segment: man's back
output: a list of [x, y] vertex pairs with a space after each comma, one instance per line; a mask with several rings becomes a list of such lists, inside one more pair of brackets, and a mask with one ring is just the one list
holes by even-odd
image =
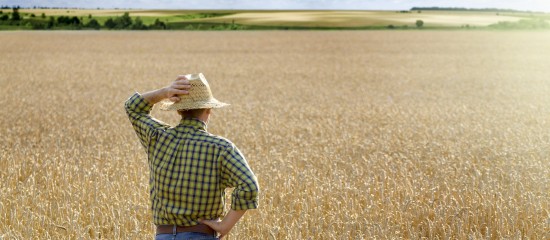
[[[173, 95], [166, 93], [166, 89], [159, 89], [142, 95], [137, 93], [130, 97], [125, 104], [126, 111], [134, 129], [147, 154], [150, 171], [150, 198], [152, 206], [154, 222], [157, 226], [157, 233], [165, 231], [167, 225], [174, 226], [174, 235], [178, 228], [185, 232], [186, 227], [198, 226], [201, 222], [215, 229], [222, 236], [228, 233], [233, 226], [247, 209], [254, 209], [258, 207], [258, 199], [259, 187], [255, 176], [244, 157], [235, 145], [225, 138], [213, 135], [207, 132], [206, 123], [210, 114], [210, 108], [198, 109], [199, 117], [191, 117], [182, 115], [182, 119], [177, 126], [171, 127], [151, 117], [150, 112], [154, 104]], [[219, 218], [224, 217], [225, 195], [225, 189], [235, 187], [231, 199], [231, 210], [222, 222], [216, 222]], [[206, 100], [197, 103], [209, 107], [224, 106], [228, 104], [219, 102], [210, 95]], [[202, 90], [197, 92], [211, 94], [207, 83], [197, 87], [208, 87], [207, 91]], [[195, 104], [192, 99], [183, 103], [187, 106]]]
[[[197, 224], [197, 219], [215, 219], [223, 216], [225, 199], [225, 189], [229, 187], [235, 187], [237, 183], [232, 176], [234, 172], [244, 177], [241, 181], [251, 185], [245, 188], [250, 191], [258, 188], [254, 184], [254, 176], [239, 168], [249, 169], [240, 152], [229, 140], [206, 132], [206, 125], [201, 121], [194, 119], [182, 119], [179, 125], [173, 128], [158, 132], [157, 140], [150, 143], [150, 150], [148, 155], [151, 177], [151, 196], [155, 224], [171, 224], [175, 222], [179, 225], [187, 226]], [[247, 195], [242, 189], [235, 189], [234, 194]], [[243, 209], [247, 206], [234, 206], [234, 209]]]

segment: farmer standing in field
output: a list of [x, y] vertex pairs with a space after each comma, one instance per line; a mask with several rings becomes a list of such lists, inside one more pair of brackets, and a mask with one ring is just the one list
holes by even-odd
[[[214, 239], [223, 238], [249, 209], [257, 209], [258, 203], [259, 185], [245, 158], [235, 145], [227, 139], [207, 133], [207, 124], [213, 108], [219, 108], [229, 105], [215, 99], [206, 80], [202, 74], [192, 74], [178, 77], [171, 85], [142, 94], [136, 93], [126, 101], [125, 108], [132, 125], [147, 153], [150, 172], [150, 198], [152, 206], [154, 223], [156, 227], [156, 239]], [[172, 127], [150, 116], [151, 108], [157, 103], [161, 104], [161, 109], [177, 111], [182, 118], [178, 126]], [[235, 187], [231, 197], [231, 209], [224, 217], [225, 189]]]

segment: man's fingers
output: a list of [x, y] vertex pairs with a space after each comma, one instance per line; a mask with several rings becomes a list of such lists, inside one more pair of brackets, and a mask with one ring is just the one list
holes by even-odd
[[203, 225], [204, 224], [210, 227], [211, 228], [215, 231], [219, 233], [218, 227], [218, 223], [214, 221], [208, 220], [202, 220], [200, 221]]
[[173, 102], [177, 102], [181, 100], [178, 96], [179, 95], [184, 95], [189, 94], [188, 89], [192, 88], [191, 87], [191, 86], [188, 79], [183, 75], [179, 75], [175, 81], [169, 86], [168, 91], [170, 97], [168, 98]]
[[187, 89], [191, 88], [191, 86], [188, 80], [175, 80], [177, 81], [173, 82], [171, 86], [174, 88], [179, 89]]
[[180, 89], [174, 89], [172, 90], [170, 95], [173, 96], [178, 95], [189, 94], [189, 91]]
[[184, 75], [178, 75], [176, 79], [176, 81], [179, 80], [183, 79], [187, 79], [188, 78]]
[[210, 220], [201, 220], [200, 222], [206, 225], [207, 225], [213, 229], [218, 232], [219, 228], [219, 223], [218, 221]]
[[221, 228], [223, 226], [219, 225], [222, 223], [221, 222], [217, 220], [199, 220], [200, 223], [207, 225], [217, 232], [217, 233], [221, 235], [219, 235], [219, 239], [222, 239], [227, 233], [228, 232], [224, 232]]
[[210, 220], [200, 220], [198, 221], [209, 226], [213, 228], [213, 230], [215, 226], [215, 222]]
[[171, 97], [170, 96], [169, 100], [175, 103], [175, 102], [179, 102], [181, 99], [179, 97], [175, 96]]
[[177, 89], [190, 89], [191, 87], [192, 86], [188, 83], [183, 83], [179, 84], [174, 84], [173, 87]]

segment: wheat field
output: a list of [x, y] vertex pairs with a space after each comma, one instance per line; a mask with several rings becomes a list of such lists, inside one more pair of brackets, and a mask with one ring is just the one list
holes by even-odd
[[[217, 99], [233, 104], [228, 108], [215, 110], [209, 124], [209, 131], [229, 138], [241, 149], [257, 176], [261, 185], [260, 208], [247, 213], [226, 239], [550, 239], [550, 32], [432, 31], [309, 31], [191, 32], [0, 32], [0, 137], [0, 239], [153, 239], [154, 233], [148, 199], [148, 172], [145, 155], [124, 113], [123, 102], [136, 91], [143, 92], [168, 85], [179, 74], [204, 72]], [[178, 121], [176, 114], [154, 110], [152, 115], [173, 124]]]
[[482, 27], [506, 21], [513, 22], [519, 21], [522, 18], [514, 16], [507, 16], [497, 15], [493, 12], [480, 12], [438, 11], [421, 11], [423, 13], [413, 12], [405, 14], [393, 11], [271, 11], [254, 11], [249, 12], [239, 12], [228, 15], [206, 19], [198, 19], [193, 21], [202, 22], [216, 22], [221, 23], [225, 22], [229, 23], [233, 22], [246, 25], [283, 26], [294, 26], [317, 27], [321, 26], [330, 27], [347, 27], [386, 26], [390, 25], [414, 27], [417, 20], [423, 20], [427, 27], [446, 27], [477, 26]]

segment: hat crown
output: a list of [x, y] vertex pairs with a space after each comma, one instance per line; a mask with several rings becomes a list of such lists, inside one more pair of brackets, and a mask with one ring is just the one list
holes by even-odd
[[209, 100], [213, 99], [213, 97], [210, 87], [203, 74], [199, 73], [200, 74], [189, 74], [184, 76], [189, 80], [191, 87], [188, 91], [188, 94], [179, 95], [181, 101], [202, 101]]

